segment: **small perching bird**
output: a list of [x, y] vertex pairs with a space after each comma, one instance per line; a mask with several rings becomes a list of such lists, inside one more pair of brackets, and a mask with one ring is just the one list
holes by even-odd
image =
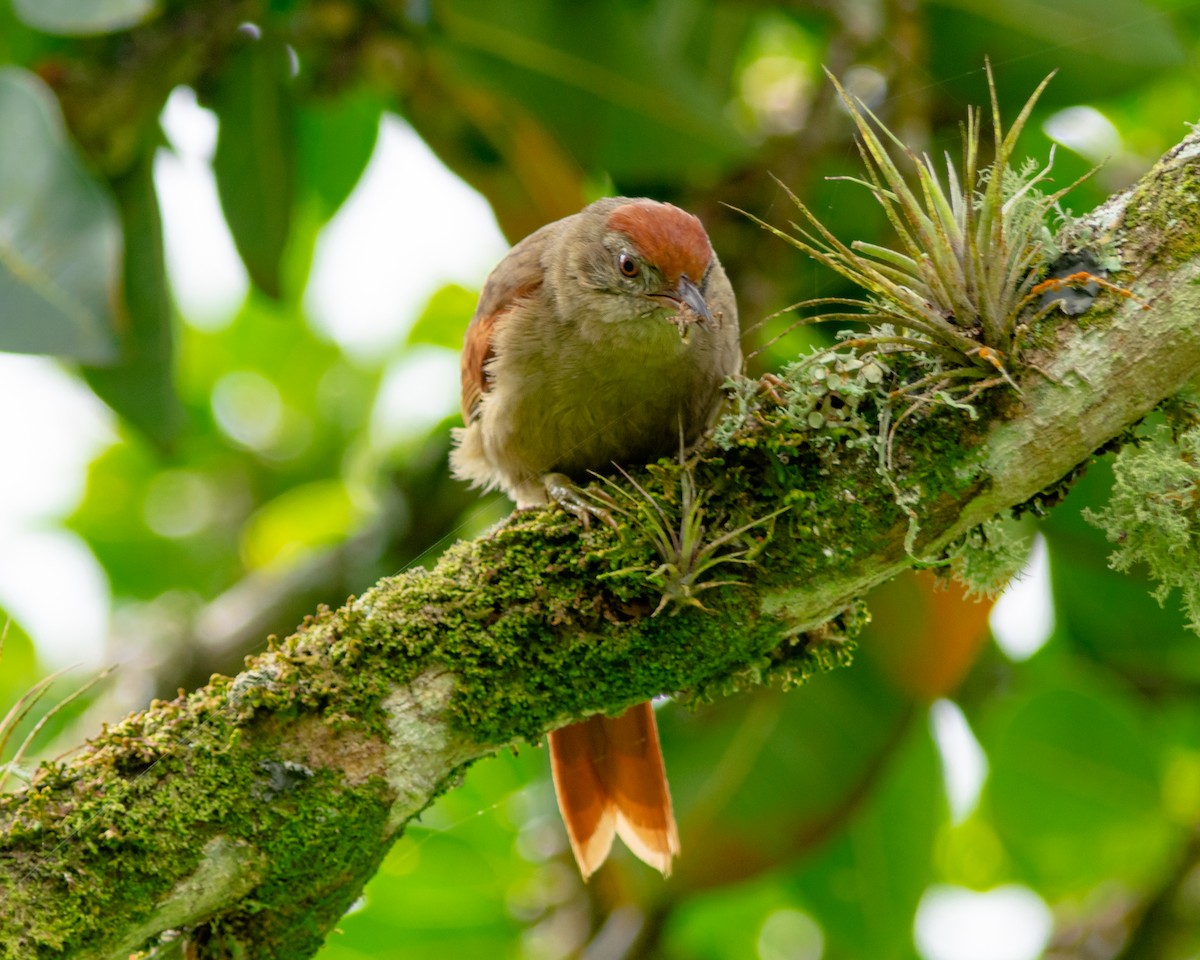
[[[540, 229], [516, 245], [489, 276], [466, 335], [462, 361], [462, 404], [465, 427], [456, 431], [451, 463], [456, 476], [482, 487], [503, 489], [522, 509], [556, 502], [585, 519], [595, 508], [578, 494], [575, 484], [616, 464], [645, 464], [698, 440], [719, 407], [721, 383], [741, 367], [736, 305], [732, 289], [699, 219], [674, 206], [647, 199], [608, 198]], [[595, 716], [549, 734], [555, 788], [574, 854], [585, 879], [606, 859], [615, 832], [641, 860], [668, 874], [679, 844], [653, 711], [646, 702], [615, 718]]]

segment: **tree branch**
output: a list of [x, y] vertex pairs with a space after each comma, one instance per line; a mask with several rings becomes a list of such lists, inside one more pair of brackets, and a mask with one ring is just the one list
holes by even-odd
[[[923, 557], [932, 557], [978, 523], [1053, 486], [1200, 372], [1200, 135], [1192, 134], [1135, 186], [1089, 217], [1090, 236], [1112, 239], [1125, 267], [1116, 277], [1137, 299], [1106, 291], [1084, 317], [1050, 319], [1033, 332], [1019, 394], [993, 389], [978, 421], [948, 406], [903, 427], [890, 480], [879, 473], [875, 453], [798, 440], [796, 430], [748, 423], [729, 450], [710, 449], [695, 469], [711, 537], [789, 505], [773, 523], [754, 529], [756, 563], [738, 569], [742, 582], [703, 593], [708, 612], [679, 605], [651, 618], [660, 596], [644, 572], [660, 562], [635, 529], [582, 531], [573, 519], [551, 512], [516, 514], [484, 538], [453, 546], [432, 571], [414, 570], [381, 583], [335, 612], [322, 611], [231, 679], [220, 677], [184, 698], [160, 702], [108, 729], [66, 762], [44, 765], [28, 790], [0, 798], [0, 956], [122, 958], [165, 929], [192, 930], [200, 956], [303, 957], [313, 954], [404, 828], [471, 760], [595, 711], [614, 711], [666, 691], [699, 698], [781, 674], [796, 679], [844, 660], [838, 625], [862, 593]], [[679, 495], [680, 468], [662, 465], [638, 476], [671, 514]]]

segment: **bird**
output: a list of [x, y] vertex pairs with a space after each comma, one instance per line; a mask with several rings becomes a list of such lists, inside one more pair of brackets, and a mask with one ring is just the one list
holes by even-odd
[[[579, 493], [590, 474], [653, 461], [696, 443], [718, 416], [724, 380], [740, 371], [742, 364], [735, 295], [700, 219], [676, 206], [647, 198], [609, 197], [543, 227], [516, 244], [488, 276], [465, 335], [461, 369], [463, 426], [453, 431], [452, 474], [484, 489], [501, 489], [523, 510], [557, 503], [586, 522], [599, 509]], [[550, 732], [548, 741], [555, 791], [575, 859], [585, 881], [607, 859], [615, 834], [639, 858], [667, 876], [680, 846], [653, 708], [647, 701], [614, 718], [599, 714]]]

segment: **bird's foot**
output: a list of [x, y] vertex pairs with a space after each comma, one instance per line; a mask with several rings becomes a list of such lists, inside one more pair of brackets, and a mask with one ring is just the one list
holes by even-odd
[[553, 472], [542, 476], [542, 483], [550, 500], [579, 519], [585, 530], [590, 528], [590, 521], [594, 517], [617, 530], [618, 526], [609, 508], [615, 504], [605, 493], [593, 489], [585, 490], [581, 488], [565, 474]]

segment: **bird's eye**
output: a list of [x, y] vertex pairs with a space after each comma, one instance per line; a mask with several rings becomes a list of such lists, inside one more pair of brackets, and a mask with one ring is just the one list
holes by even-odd
[[637, 261], [633, 257], [625, 253], [621, 253], [618, 259], [618, 267], [623, 276], [630, 278], [636, 277], [640, 272], [640, 267]]

